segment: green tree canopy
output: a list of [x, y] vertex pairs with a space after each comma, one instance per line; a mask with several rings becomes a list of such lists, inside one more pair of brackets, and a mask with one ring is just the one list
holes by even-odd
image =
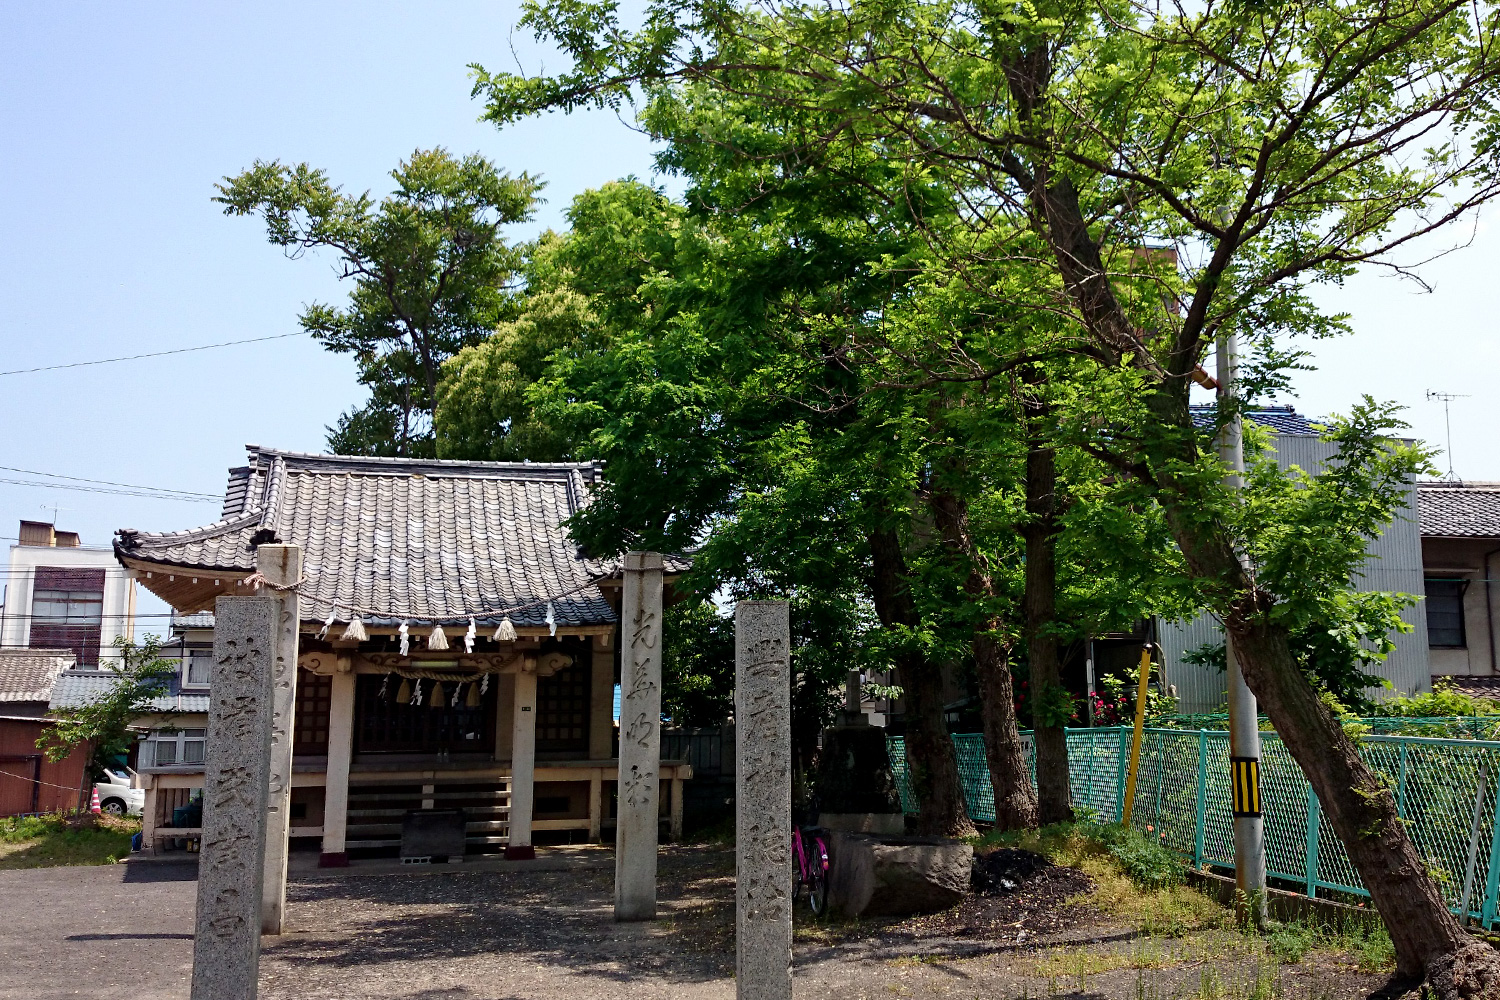
[[391, 173], [397, 189], [377, 204], [368, 193], [346, 195], [318, 168], [257, 161], [250, 169], [218, 186], [217, 201], [228, 215], [257, 215], [265, 221], [269, 240], [295, 258], [311, 250], [328, 250], [336, 257], [339, 276], [354, 283], [345, 307], [314, 303], [304, 309], [299, 323], [330, 350], [356, 356], [360, 380], [371, 392], [369, 403], [342, 416], [328, 438], [337, 453], [430, 456], [435, 452], [431, 423], [443, 361], [489, 335], [505, 314], [520, 253], [502, 237], [503, 226], [530, 218], [542, 183], [526, 173], [514, 178], [477, 153], [460, 158], [440, 148], [415, 152]]

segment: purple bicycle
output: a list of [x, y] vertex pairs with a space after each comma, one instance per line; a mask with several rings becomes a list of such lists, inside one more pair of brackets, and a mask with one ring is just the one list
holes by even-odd
[[822, 917], [826, 911], [828, 891], [829, 857], [825, 840], [818, 828], [811, 827], [803, 829], [794, 827], [792, 834], [793, 860], [793, 906], [806, 888], [810, 910], [815, 917]]

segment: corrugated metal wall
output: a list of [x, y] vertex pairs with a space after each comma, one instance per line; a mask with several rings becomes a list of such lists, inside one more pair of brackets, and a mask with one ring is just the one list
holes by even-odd
[[[1222, 642], [1222, 629], [1217, 619], [1204, 615], [1185, 623], [1161, 622], [1160, 641], [1166, 682], [1176, 687], [1182, 712], [1212, 712], [1222, 708], [1225, 698], [1224, 674], [1181, 662], [1181, 654], [1205, 644]], [[1368, 548], [1371, 555], [1354, 584], [1360, 591], [1395, 591], [1421, 596], [1424, 590], [1421, 542], [1416, 516], [1416, 488], [1414, 482], [1408, 486], [1406, 510]], [[1395, 692], [1372, 692], [1377, 698], [1387, 694], [1410, 694], [1431, 688], [1425, 607], [1421, 602], [1403, 612], [1403, 619], [1414, 627], [1411, 632], [1393, 636], [1396, 648], [1375, 672], [1394, 683]], [[1337, 451], [1336, 445], [1316, 437], [1295, 435], [1275, 435], [1277, 462], [1283, 469], [1295, 466], [1316, 475]]]

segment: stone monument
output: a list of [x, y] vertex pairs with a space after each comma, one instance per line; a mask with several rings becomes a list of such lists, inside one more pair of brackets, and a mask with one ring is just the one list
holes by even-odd
[[214, 663], [211, 678], [201, 842], [195, 923], [191, 1000], [251, 1000], [257, 995], [271, 746], [272, 676], [280, 622], [278, 601], [268, 596], [218, 597], [215, 610]]
[[661, 695], [661, 645], [663, 561], [659, 553], [632, 551], [625, 555], [621, 620], [621, 727], [618, 772], [618, 812], [616, 834], [615, 917], [617, 921], [648, 920], [656, 918], [656, 876], [657, 870]]
[[790, 655], [789, 607], [786, 601], [741, 601], [735, 611], [736, 685], [735, 689], [737, 877], [737, 997], [741, 1000], [790, 1000], [792, 931], [791, 868]]
[[271, 663], [272, 707], [270, 773], [267, 804], [266, 847], [261, 932], [278, 936], [283, 930], [289, 846], [291, 784], [299, 633], [299, 600], [295, 589], [302, 577], [301, 548], [294, 545], [260, 544], [256, 552], [257, 572], [264, 581], [262, 595], [275, 601], [278, 627], [275, 651]]

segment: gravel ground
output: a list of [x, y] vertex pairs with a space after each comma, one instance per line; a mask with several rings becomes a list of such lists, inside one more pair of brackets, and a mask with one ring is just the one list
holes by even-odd
[[[264, 942], [260, 996], [269, 1000], [412, 998], [423, 1000], [609, 1000], [616, 998], [733, 998], [733, 855], [725, 849], [667, 846], [660, 857], [661, 920], [621, 926], [612, 921], [613, 855], [604, 847], [547, 851], [537, 863], [485, 864], [405, 871], [392, 866], [335, 873], [295, 871], [289, 889], [288, 934]], [[1212, 932], [1173, 941], [1143, 939], [1085, 907], [1060, 902], [1079, 883], [1066, 869], [1031, 871], [1014, 859], [997, 877], [1022, 879], [1019, 891], [1004, 887], [933, 918], [798, 927], [795, 996], [801, 1000], [1069, 997], [1086, 1000], [1220, 996], [1229, 1000], [1257, 975], [1276, 975], [1285, 1000], [1336, 1000], [1377, 996], [1383, 980], [1327, 960], [1275, 971], [1258, 969], [1231, 932]], [[0, 1000], [75, 997], [186, 1000], [191, 960], [192, 866], [157, 862], [0, 873]]]

